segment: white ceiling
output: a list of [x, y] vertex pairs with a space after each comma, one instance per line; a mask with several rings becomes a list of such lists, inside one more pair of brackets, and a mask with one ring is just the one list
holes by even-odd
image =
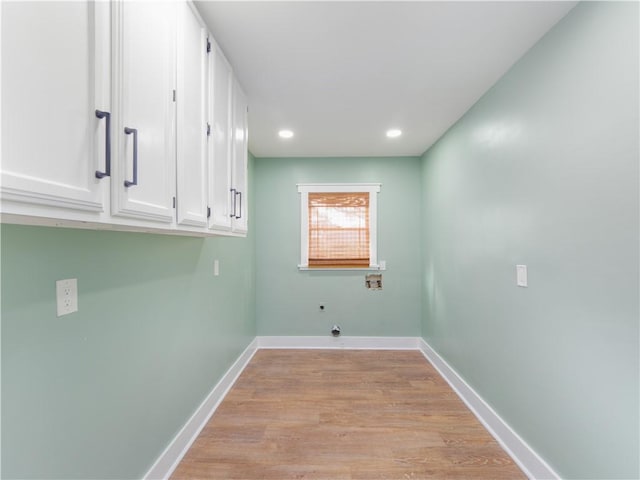
[[[232, 66], [249, 99], [250, 150], [257, 157], [324, 156], [377, 156], [420, 155], [471, 107], [516, 61], [578, 2], [533, 2], [352, 2], [196, 1], [197, 7]], [[402, 128], [403, 135], [395, 139], [386, 138], [385, 133], [388, 128]], [[293, 129], [295, 136], [288, 140], [279, 139], [277, 132], [283, 128]]]

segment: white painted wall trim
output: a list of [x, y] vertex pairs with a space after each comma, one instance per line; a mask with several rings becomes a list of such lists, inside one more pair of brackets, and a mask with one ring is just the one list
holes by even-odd
[[424, 339], [420, 338], [418, 342], [418, 348], [428, 360], [458, 395], [484, 426], [493, 436], [514, 461], [530, 479], [544, 479], [559, 480], [560, 476], [490, 407], [482, 398]]
[[257, 339], [254, 339], [247, 347], [216, 385], [164, 451], [145, 475], [144, 480], [168, 479], [202, 430], [257, 350]]
[[395, 350], [413, 350], [418, 349], [418, 343], [419, 337], [365, 337], [347, 336], [333, 337], [328, 336], [257, 336], [258, 349], [372, 349]]

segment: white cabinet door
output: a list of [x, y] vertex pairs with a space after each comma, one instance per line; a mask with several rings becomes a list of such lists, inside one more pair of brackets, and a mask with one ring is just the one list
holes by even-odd
[[207, 77], [207, 30], [192, 4], [181, 1], [178, 6], [179, 10], [178, 36], [177, 103], [177, 224], [203, 227], [207, 227], [207, 118], [206, 99]]
[[212, 132], [209, 138], [210, 157], [209, 204], [211, 211], [209, 222], [209, 228], [217, 230], [226, 231], [231, 230], [232, 217], [231, 205], [234, 194], [231, 190], [231, 173], [232, 123], [232, 70], [218, 46], [212, 42], [212, 51], [210, 55], [211, 72], [209, 84], [210, 88], [210, 104]]
[[248, 154], [248, 127], [247, 123], [248, 111], [247, 99], [238, 82], [235, 80], [233, 91], [233, 143], [232, 166], [232, 186], [236, 197], [233, 208], [233, 231], [239, 233], [246, 233], [248, 224], [247, 172]]
[[114, 148], [117, 154], [117, 169], [112, 182], [112, 214], [168, 224], [174, 223], [175, 183], [175, 79], [176, 13], [177, 3], [172, 1], [132, 1], [114, 2], [114, 69], [115, 127], [113, 132]]
[[96, 110], [110, 112], [108, 67], [109, 49], [109, 4], [78, 1], [72, 2], [1, 2], [2, 109], [2, 146], [1, 183], [2, 212], [73, 219], [75, 214], [98, 220], [105, 207], [109, 177], [97, 178], [96, 171], [105, 171], [106, 151], [105, 145], [107, 117], [96, 117]]

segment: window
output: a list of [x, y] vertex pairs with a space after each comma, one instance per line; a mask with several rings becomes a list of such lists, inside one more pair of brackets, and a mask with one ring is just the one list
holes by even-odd
[[298, 184], [298, 190], [301, 196], [301, 256], [299, 269], [378, 269], [376, 229], [377, 223], [377, 194], [380, 190], [380, 184]]
[[370, 261], [369, 202], [369, 192], [308, 192], [308, 267], [369, 267]]

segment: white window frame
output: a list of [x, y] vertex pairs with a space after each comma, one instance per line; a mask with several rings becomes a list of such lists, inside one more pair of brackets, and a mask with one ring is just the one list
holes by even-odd
[[[380, 191], [381, 187], [381, 183], [357, 183], [353, 184], [345, 183], [306, 183], [297, 185], [300, 196], [301, 232], [300, 262], [298, 266], [299, 270], [328, 270], [332, 271], [345, 270], [351, 271], [364, 270], [381, 270], [380, 265], [378, 264], [377, 241], [377, 195]], [[308, 232], [309, 228], [308, 207], [308, 197], [309, 193], [333, 193], [335, 192], [340, 193], [365, 192], [369, 192], [369, 253], [370, 265], [366, 268], [328, 268], [316, 267], [310, 268], [308, 264], [309, 243]]]

